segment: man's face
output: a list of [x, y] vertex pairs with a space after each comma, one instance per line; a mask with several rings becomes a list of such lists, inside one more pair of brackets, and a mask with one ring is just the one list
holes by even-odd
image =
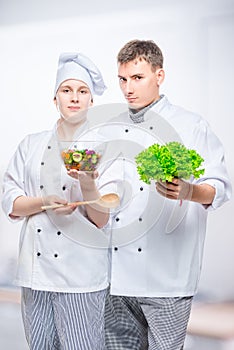
[[60, 112], [61, 116], [66, 119], [75, 116], [79, 112], [85, 110], [92, 105], [92, 97], [89, 89], [86, 83], [79, 80], [70, 79], [65, 81], [60, 85], [56, 95], [55, 103]]
[[126, 63], [118, 64], [118, 74], [120, 87], [127, 101], [130, 108], [137, 109], [141, 109], [155, 101], [159, 98], [159, 86], [163, 80], [164, 76], [164, 71], [160, 68], [153, 71], [151, 65], [143, 59], [141, 60], [137, 59]]

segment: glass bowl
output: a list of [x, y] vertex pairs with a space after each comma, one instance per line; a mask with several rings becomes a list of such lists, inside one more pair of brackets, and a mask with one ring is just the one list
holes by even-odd
[[67, 170], [75, 169], [79, 171], [83, 171], [90, 172], [95, 171], [100, 163], [103, 152], [103, 144], [98, 142], [92, 141], [60, 141], [61, 156], [65, 166]]

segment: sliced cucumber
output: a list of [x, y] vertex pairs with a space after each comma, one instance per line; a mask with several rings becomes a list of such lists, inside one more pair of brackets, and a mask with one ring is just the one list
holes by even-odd
[[73, 161], [77, 163], [81, 161], [83, 157], [81, 153], [79, 152], [74, 152], [72, 156], [73, 160]]

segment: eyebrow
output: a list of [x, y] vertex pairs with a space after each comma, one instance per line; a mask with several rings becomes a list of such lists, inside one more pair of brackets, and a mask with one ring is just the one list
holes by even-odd
[[79, 89], [85, 89], [90, 90], [89, 87], [85, 86], [80, 86]]
[[[66, 88], [73, 89], [70, 85], [61, 85], [60, 88]], [[81, 90], [79, 89], [85, 89], [90, 90], [89, 87], [88, 87], [84, 85], [85, 86], [81, 86], [77, 89]]]
[[[144, 75], [144, 73], [136, 73], [131, 76], [129, 77], [132, 78], [139, 76], [143, 77]], [[118, 75], [119, 78], [125, 78], [126, 80], [126, 77], [124, 76]]]

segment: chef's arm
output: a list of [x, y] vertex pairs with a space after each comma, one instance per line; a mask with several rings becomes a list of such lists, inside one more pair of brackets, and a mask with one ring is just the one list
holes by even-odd
[[[85, 201], [97, 200], [101, 196], [95, 182], [99, 175], [97, 171], [92, 172], [78, 171], [74, 169], [68, 171], [68, 175], [79, 181], [83, 199]], [[99, 228], [104, 227], [107, 223], [109, 219], [109, 209], [101, 207], [98, 203], [94, 203], [90, 205], [85, 205], [85, 208], [88, 219], [93, 223]]]
[[208, 184], [189, 184], [189, 196], [188, 200], [200, 203], [204, 205], [211, 205], [215, 196], [215, 188], [212, 186]]
[[[101, 228], [106, 225], [109, 219], [109, 210], [110, 209], [101, 207], [98, 203], [94, 203], [90, 205], [85, 205], [86, 212], [89, 219], [92, 222], [99, 228]], [[100, 198], [100, 194], [96, 186], [95, 181], [91, 182], [89, 182], [89, 185], [84, 184], [80, 182], [81, 189], [84, 201], [94, 200]]]
[[67, 201], [63, 199], [56, 196], [50, 195], [52, 196], [42, 197], [36, 197], [20, 196], [15, 199], [13, 205], [12, 211], [9, 216], [13, 219], [19, 217], [25, 217], [39, 213], [40, 213], [44, 210], [41, 207], [45, 205], [62, 204], [67, 204]]

